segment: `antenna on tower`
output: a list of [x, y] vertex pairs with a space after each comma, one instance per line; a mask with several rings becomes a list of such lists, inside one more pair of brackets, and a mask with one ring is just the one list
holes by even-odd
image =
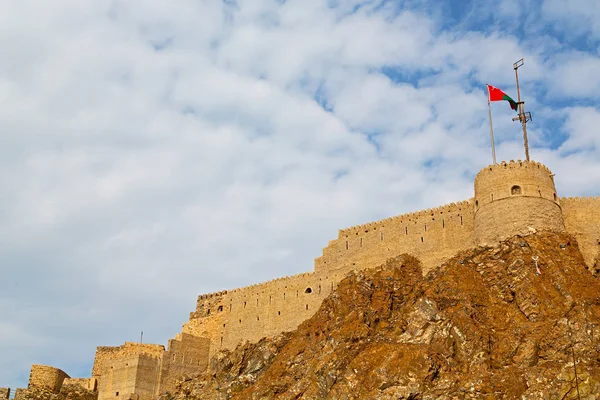
[[532, 120], [531, 113], [524, 111], [524, 101], [521, 101], [521, 97], [518, 76], [518, 68], [525, 64], [523, 58], [513, 64], [513, 68], [515, 72], [516, 80], [516, 86], [517, 90], [518, 98], [517, 104], [519, 108], [518, 113], [519, 111], [518, 117], [511, 119], [514, 121], [520, 121], [522, 125], [525, 151], [526, 160], [530, 161], [528, 141], [527, 134], [527, 130], [526, 123]]

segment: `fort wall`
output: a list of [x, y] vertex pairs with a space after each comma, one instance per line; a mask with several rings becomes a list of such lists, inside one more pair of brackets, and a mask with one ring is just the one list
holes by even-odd
[[346, 271], [354, 269], [364, 269], [383, 264], [388, 258], [405, 253], [413, 255], [421, 260], [425, 273], [437, 266], [444, 260], [452, 256], [459, 251], [472, 247], [474, 243], [473, 199], [435, 208], [402, 215], [345, 229], [339, 231], [338, 238], [332, 241], [323, 250], [323, 255], [315, 260], [315, 273], [326, 273], [340, 269]]
[[0, 388], [0, 400], [8, 400], [10, 396], [11, 390], [10, 388]]
[[197, 310], [190, 315], [190, 321], [183, 325], [182, 333], [209, 338], [211, 355], [222, 349], [232, 349], [244, 341], [257, 341], [266, 336], [273, 336], [285, 331], [293, 330], [302, 322], [312, 315], [341, 279], [340, 272], [328, 274], [304, 273], [230, 291], [200, 296], [197, 303]]
[[161, 366], [160, 383], [160, 392], [167, 390], [171, 390], [175, 388], [176, 380], [183, 376], [195, 376], [206, 370], [208, 365], [210, 346], [210, 339], [203, 337], [199, 337], [186, 334], [181, 334], [178, 338], [169, 340], [168, 350], [163, 354]]
[[29, 399], [26, 399], [27, 389], [23, 388], [19, 388], [15, 390], [14, 400], [27, 400]]
[[28, 388], [41, 388], [55, 393], [59, 393], [64, 380], [70, 377], [60, 369], [49, 366], [34, 364], [31, 369]]
[[97, 378], [66, 378], [63, 382], [62, 387], [73, 386], [78, 386], [90, 391], [97, 391]]
[[100, 371], [101, 376], [98, 382], [98, 400], [117, 399], [122, 399], [127, 398], [134, 393], [138, 395], [141, 400], [149, 400], [153, 398], [159, 384], [160, 362], [162, 358], [151, 355], [142, 353], [138, 354], [125, 355], [116, 359], [105, 360], [101, 366]]
[[600, 197], [581, 197], [561, 198], [560, 201], [562, 208], [566, 230], [576, 238], [586, 263], [589, 267], [593, 267], [595, 262], [600, 255]]
[[155, 357], [160, 357], [165, 350], [165, 347], [161, 345], [151, 344], [146, 344], [131, 342], [127, 342], [123, 345], [119, 346], [101, 346], [97, 347], [94, 363], [92, 370], [92, 377], [99, 377], [104, 366], [111, 361], [141, 354], [146, 354]]

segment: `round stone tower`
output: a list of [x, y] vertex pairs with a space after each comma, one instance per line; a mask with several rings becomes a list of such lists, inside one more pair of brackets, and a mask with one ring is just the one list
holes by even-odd
[[476, 175], [474, 190], [474, 226], [475, 240], [477, 244], [487, 244], [496, 242], [503, 238], [536, 230], [548, 230], [561, 231], [565, 230], [562, 212], [551, 171], [545, 166], [536, 162], [512, 161], [508, 163], [504, 162], [484, 168]]

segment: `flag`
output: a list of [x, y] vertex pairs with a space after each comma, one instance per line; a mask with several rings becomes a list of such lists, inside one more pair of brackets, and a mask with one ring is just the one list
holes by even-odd
[[518, 106], [516, 102], [510, 97], [501, 90], [488, 84], [487, 86], [489, 95], [489, 101], [501, 101], [505, 100], [509, 102], [511, 109], [512, 109], [518, 112]]

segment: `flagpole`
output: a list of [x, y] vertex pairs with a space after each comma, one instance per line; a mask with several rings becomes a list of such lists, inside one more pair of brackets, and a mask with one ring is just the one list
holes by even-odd
[[518, 68], [524, 64], [524, 59], [521, 59], [513, 64], [513, 68], [515, 72], [516, 80], [516, 86], [518, 98], [519, 118], [518, 119], [522, 124], [525, 152], [526, 160], [530, 161], [528, 140], [527, 135], [527, 129], [526, 125], [528, 121], [528, 117], [524, 110], [524, 103], [521, 99], [520, 89], [518, 77]]
[[493, 164], [495, 165], [497, 164], [496, 160], [495, 145], [493, 130], [492, 116], [491, 111], [490, 99], [489, 90], [489, 86], [488, 88], [488, 112], [490, 128], [491, 145], [492, 147]]

